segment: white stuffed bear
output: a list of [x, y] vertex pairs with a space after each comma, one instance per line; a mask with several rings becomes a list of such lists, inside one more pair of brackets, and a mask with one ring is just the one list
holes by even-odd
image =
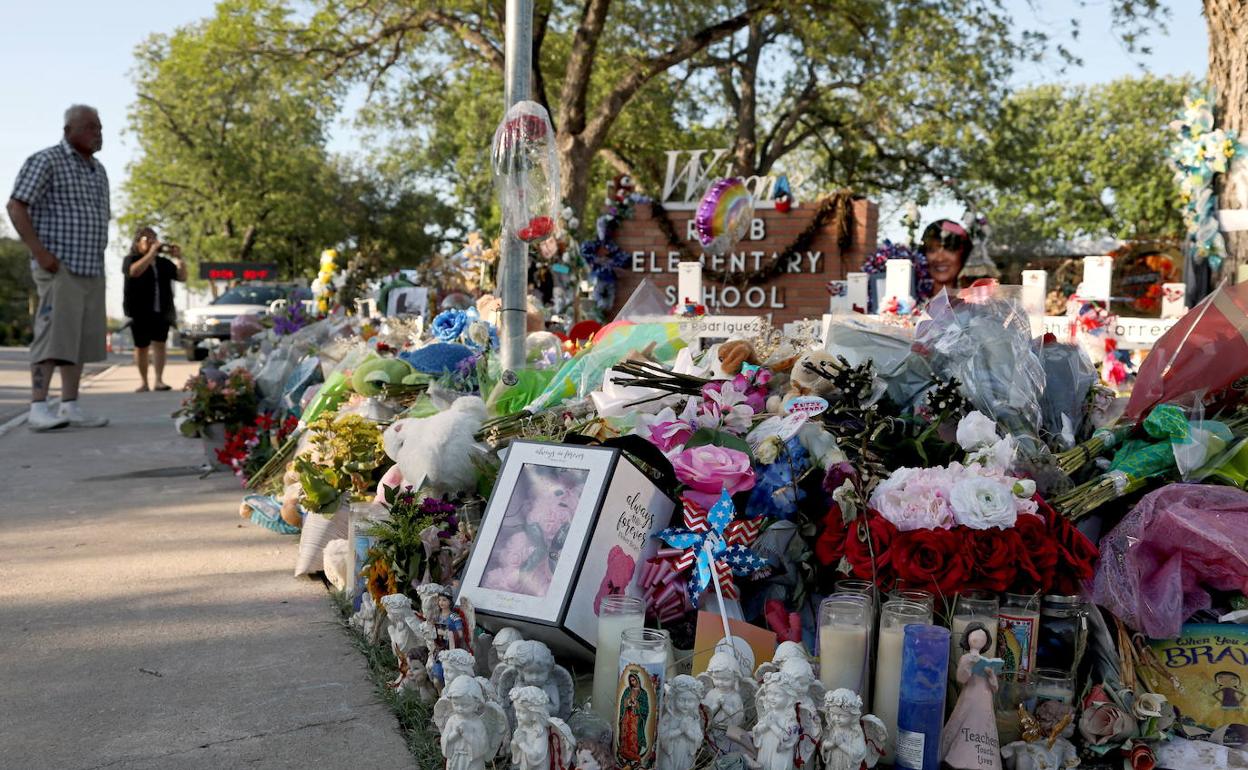
[[471, 461], [475, 448], [474, 434], [479, 431], [487, 415], [485, 403], [478, 396], [457, 398], [447, 410], [425, 418], [398, 420], [383, 433], [383, 448], [402, 473], [404, 484], [418, 488], [427, 483], [433, 496], [471, 490], [477, 481], [475, 466]]

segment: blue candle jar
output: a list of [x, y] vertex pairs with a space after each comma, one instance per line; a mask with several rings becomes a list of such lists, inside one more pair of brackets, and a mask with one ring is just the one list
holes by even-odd
[[940, 770], [940, 740], [944, 717], [950, 638], [950, 630], [930, 624], [910, 624], [905, 627], [901, 665], [901, 682], [897, 726], [895, 767], [913, 770]]

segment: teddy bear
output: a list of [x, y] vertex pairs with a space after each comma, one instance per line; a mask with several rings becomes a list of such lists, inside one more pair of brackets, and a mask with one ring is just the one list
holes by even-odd
[[474, 437], [486, 418], [486, 406], [480, 397], [467, 396], [456, 399], [448, 409], [428, 417], [403, 419], [395, 422], [383, 433], [383, 446], [387, 455], [396, 463], [405, 484], [417, 487], [427, 484], [432, 495], [452, 494], [470, 490], [476, 485], [477, 475], [472, 459], [476, 444]]
[[810, 369], [809, 364], [815, 368], [833, 372], [839, 365], [836, 357], [820, 349], [806, 352], [794, 360], [790, 374], [788, 396], [801, 395], [813, 395], [827, 397], [835, 391], [836, 387], [831, 380], [818, 374]]

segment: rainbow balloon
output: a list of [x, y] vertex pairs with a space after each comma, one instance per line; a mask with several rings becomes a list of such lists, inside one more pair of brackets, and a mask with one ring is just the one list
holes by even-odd
[[695, 215], [695, 230], [704, 249], [711, 253], [725, 253], [735, 246], [748, 231], [754, 211], [753, 198], [740, 177], [717, 180], [709, 189], [699, 205]]

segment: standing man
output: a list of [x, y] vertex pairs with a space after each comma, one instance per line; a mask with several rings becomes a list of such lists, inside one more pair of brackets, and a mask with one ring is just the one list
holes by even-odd
[[[102, 127], [96, 109], [78, 104], [65, 111], [63, 141], [29, 157], [21, 169], [7, 205], [10, 220], [32, 256], [32, 269], [39, 297], [31, 348], [32, 400], [27, 427], [38, 432], [69, 426], [103, 427], [109, 420], [87, 414], [78, 405], [79, 385], [84, 364], [106, 359], [106, 324], [104, 262], [110, 216], [109, 185], [104, 167], [92, 156], [102, 148]], [[54, 368], [61, 371], [61, 406], [55, 413], [46, 404]]]

